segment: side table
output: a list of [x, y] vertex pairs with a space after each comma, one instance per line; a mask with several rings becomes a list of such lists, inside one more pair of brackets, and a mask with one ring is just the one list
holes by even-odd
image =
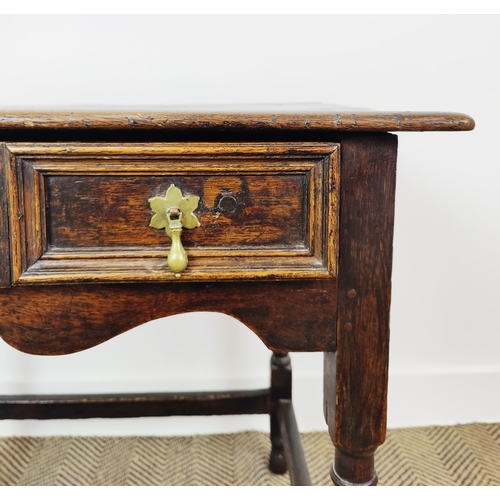
[[328, 109], [317, 112], [190, 113], [158, 112], [0, 112], [0, 337], [17, 349], [31, 354], [56, 355], [87, 349], [152, 319], [190, 311], [214, 311], [231, 315], [246, 324], [273, 351], [269, 389], [220, 393], [38, 396], [5, 396], [0, 399], [0, 419], [119, 417], [163, 415], [269, 413], [271, 423], [271, 470], [279, 474], [289, 470], [292, 484], [310, 484], [291, 401], [290, 351], [324, 352], [324, 414], [336, 453], [330, 476], [337, 485], [373, 485], [378, 481], [374, 465], [374, 451], [385, 440], [392, 253], [397, 137], [389, 132], [412, 131], [464, 131], [474, 129], [473, 119], [462, 114], [357, 112]]

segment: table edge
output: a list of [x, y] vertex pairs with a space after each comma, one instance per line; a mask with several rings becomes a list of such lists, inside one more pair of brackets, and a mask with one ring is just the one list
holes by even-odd
[[150, 130], [197, 130], [208, 129], [231, 130], [277, 130], [351, 132], [391, 132], [414, 131], [465, 131], [474, 130], [475, 121], [467, 114], [442, 112], [366, 112], [348, 111], [312, 113], [260, 112], [245, 113], [193, 112], [145, 111], [141, 112], [109, 111], [0, 111], [0, 129], [24, 129], [28, 130], [41, 129], [70, 129], [131, 130], [135, 129]]

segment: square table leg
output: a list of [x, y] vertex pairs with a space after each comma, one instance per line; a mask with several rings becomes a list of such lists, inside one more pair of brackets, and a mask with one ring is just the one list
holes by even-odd
[[335, 459], [331, 472], [334, 483], [341, 485], [373, 485], [378, 482], [374, 464], [374, 454], [377, 447], [384, 442], [386, 430], [389, 332], [389, 315], [390, 305], [397, 138], [389, 134], [352, 136], [343, 140], [341, 146], [340, 204], [337, 351], [325, 353], [325, 367], [324, 402], [325, 416], [335, 450]]

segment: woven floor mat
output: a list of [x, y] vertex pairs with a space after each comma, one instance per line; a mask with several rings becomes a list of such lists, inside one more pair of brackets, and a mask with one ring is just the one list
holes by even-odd
[[[0, 485], [289, 485], [289, 475], [277, 476], [268, 472], [267, 464], [270, 448], [268, 435], [260, 432], [244, 432], [231, 434], [178, 437], [16, 437], [0, 439]], [[386, 443], [378, 449], [376, 461], [380, 485], [500, 485], [500, 424], [470, 424], [450, 427], [430, 427], [389, 430]], [[326, 431], [302, 434], [303, 442], [313, 485], [331, 485], [329, 470], [333, 454], [333, 447]]]

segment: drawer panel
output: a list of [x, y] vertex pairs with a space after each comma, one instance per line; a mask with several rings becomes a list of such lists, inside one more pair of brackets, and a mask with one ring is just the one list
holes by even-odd
[[[8, 182], [12, 283], [17, 284], [78, 282], [256, 279], [285, 278], [328, 278], [336, 275], [338, 164], [338, 144], [323, 143], [209, 144], [79, 144], [18, 143], [6, 145], [4, 159]], [[198, 207], [194, 212], [200, 223], [199, 228], [182, 230], [182, 242], [189, 259], [188, 268], [177, 277], [168, 269], [166, 261], [171, 242], [165, 231], [149, 226], [153, 214], [148, 200], [163, 196], [173, 183], [183, 194], [199, 197]]]
[[[160, 172], [150, 176], [98, 176], [82, 178], [77, 175], [55, 175], [48, 177], [45, 185], [47, 212], [47, 238], [51, 245], [58, 248], [79, 248], [83, 247], [107, 249], [123, 246], [130, 247], [139, 242], [145, 247], [164, 249], [167, 242], [164, 232], [143, 229], [149, 225], [151, 214], [145, 193], [151, 193], [155, 196], [164, 196], [168, 187], [173, 183], [184, 192], [199, 195], [200, 201], [196, 213], [201, 223], [200, 227], [190, 231], [182, 231], [183, 246], [201, 248], [226, 245], [253, 248], [272, 246], [300, 247], [304, 244], [305, 230], [305, 204], [304, 175], [289, 173], [282, 175], [263, 175], [247, 173], [239, 176], [222, 175], [216, 176], [194, 171], [190, 174], [164, 175]], [[287, 203], [269, 193], [287, 193]]]

